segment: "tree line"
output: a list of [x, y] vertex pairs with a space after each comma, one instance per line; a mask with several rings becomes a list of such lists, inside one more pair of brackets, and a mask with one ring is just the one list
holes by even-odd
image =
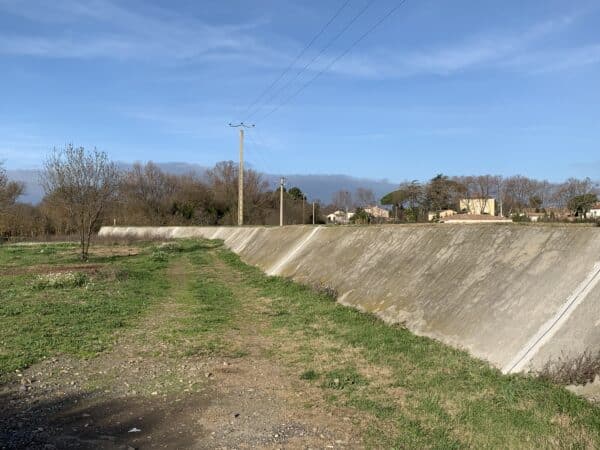
[[[164, 172], [154, 163], [136, 164], [129, 170], [119, 170], [104, 152], [70, 145], [54, 151], [45, 160], [40, 181], [46, 193], [38, 206], [17, 202], [24, 189], [23, 184], [9, 180], [0, 163], [0, 234], [3, 238], [77, 235], [82, 242], [83, 254], [87, 253], [88, 238], [103, 225], [159, 226], [178, 225], [233, 225], [237, 223], [238, 165], [231, 161], [218, 162], [203, 178], [193, 173], [177, 175]], [[247, 168], [244, 172], [244, 221], [249, 224], [266, 225], [279, 224], [279, 189], [271, 189], [260, 173]], [[312, 223], [312, 205], [308, 205], [306, 195], [297, 187], [284, 190], [284, 223], [289, 224]], [[320, 222], [320, 206], [316, 206], [316, 222]]]
[[[28, 238], [55, 235], [77, 235], [82, 243], [82, 253], [86, 254], [90, 237], [102, 225], [158, 226], [177, 225], [233, 225], [237, 223], [238, 165], [231, 161], [219, 162], [202, 178], [195, 174], [176, 175], [164, 172], [154, 163], [136, 164], [129, 170], [123, 171], [103, 152], [70, 145], [51, 153], [45, 161], [40, 181], [46, 194], [37, 206], [17, 201], [25, 188], [21, 183], [10, 181], [0, 162], [0, 238]], [[441, 174], [424, 183], [415, 180], [402, 182], [398, 189], [377, 200], [372, 190], [360, 188], [353, 193], [343, 189], [334, 194], [330, 204], [324, 205], [317, 201], [315, 223], [324, 223], [324, 214], [329, 211], [363, 209], [378, 203], [391, 206], [397, 222], [428, 221], [428, 213], [458, 208], [461, 198], [496, 198], [498, 211], [507, 217], [529, 211], [546, 212], [549, 218], [566, 210], [574, 217], [583, 217], [598, 200], [598, 187], [589, 178], [579, 179], [571, 178], [560, 184], [519, 176], [505, 177], [493, 175], [451, 177]], [[279, 225], [279, 188], [272, 189], [259, 172], [247, 168], [244, 172], [245, 203], [244, 223], [258, 225]], [[313, 223], [312, 206], [300, 188], [293, 187], [284, 191], [284, 224]]]
[[546, 180], [538, 180], [520, 175], [505, 177], [498, 175], [458, 176], [451, 177], [440, 174], [425, 183], [415, 180], [402, 182], [398, 189], [385, 195], [381, 200], [381, 204], [393, 206], [397, 218], [402, 221], [415, 222], [427, 220], [428, 213], [451, 209], [459, 212], [460, 199], [479, 198], [483, 199], [492, 198], [496, 200], [496, 211], [485, 213], [512, 217], [533, 212], [546, 214], [548, 220], [558, 220], [566, 215], [583, 218], [598, 201], [599, 187], [589, 178], [580, 179], [571, 178], [561, 183], [553, 183]]

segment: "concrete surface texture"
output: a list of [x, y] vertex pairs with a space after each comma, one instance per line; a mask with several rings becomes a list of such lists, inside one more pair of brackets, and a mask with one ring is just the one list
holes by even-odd
[[540, 368], [548, 359], [600, 348], [600, 228], [564, 226], [470, 225], [435, 224], [406, 226], [332, 227], [295, 226], [279, 228], [255, 227], [102, 227], [100, 235], [106, 237], [149, 237], [165, 239], [199, 237], [222, 240], [247, 263], [258, 266], [268, 274], [289, 277], [302, 283], [327, 285], [339, 293], [338, 302], [375, 314], [390, 323], [402, 323], [416, 334], [428, 336], [468, 351], [509, 373]]

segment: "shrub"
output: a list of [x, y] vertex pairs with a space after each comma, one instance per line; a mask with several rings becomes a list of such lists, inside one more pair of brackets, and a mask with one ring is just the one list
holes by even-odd
[[556, 359], [548, 361], [539, 373], [540, 378], [556, 383], [563, 384], [583, 384], [594, 381], [595, 377], [600, 375], [600, 351], [595, 354], [587, 350], [578, 356], [568, 358], [563, 356]]

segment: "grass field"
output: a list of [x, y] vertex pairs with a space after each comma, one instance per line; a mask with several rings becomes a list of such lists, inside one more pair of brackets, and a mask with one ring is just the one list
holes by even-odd
[[[298, 402], [287, 405], [302, 417], [324, 409], [332, 419], [348, 420], [359, 445], [370, 448], [600, 448], [600, 409], [554, 384], [519, 375], [505, 376], [485, 363], [431, 339], [416, 336], [401, 327], [388, 326], [376, 318], [338, 305], [331, 297], [285, 279], [265, 276], [257, 269], [246, 265], [216, 241], [184, 241], [165, 245], [149, 244], [97, 248], [88, 264], [78, 262], [75, 248], [67, 244], [0, 247], [0, 379], [5, 385], [14, 382], [14, 373], [48, 358], [64, 355], [88, 361], [113, 352], [118, 337], [137, 327], [138, 331], [126, 337], [134, 345], [156, 340], [152, 347], [165, 350], [147, 357], [160, 359], [166, 367], [219, 358], [234, 361], [244, 368], [244, 360], [284, 373]], [[152, 337], [141, 330], [152, 316]], [[270, 370], [263, 370], [268, 385]]]

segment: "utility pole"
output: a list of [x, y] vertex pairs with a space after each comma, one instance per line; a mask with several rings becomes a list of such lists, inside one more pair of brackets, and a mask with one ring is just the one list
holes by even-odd
[[302, 202], [302, 224], [305, 224], [305, 207], [306, 197], [303, 193]]
[[285, 178], [281, 176], [280, 183], [280, 227], [284, 226], [283, 225], [283, 206], [284, 196], [283, 197], [284, 190], [283, 192], [285, 182]]
[[244, 128], [253, 128], [255, 124], [247, 125], [242, 122], [238, 124], [229, 123], [229, 127], [239, 128], [239, 134], [240, 138], [239, 143], [239, 155], [238, 178], [238, 226], [243, 226], [244, 222], [243, 216], [244, 206], [244, 137]]
[[312, 205], [312, 224], [315, 225], [315, 203], [313, 200]]

